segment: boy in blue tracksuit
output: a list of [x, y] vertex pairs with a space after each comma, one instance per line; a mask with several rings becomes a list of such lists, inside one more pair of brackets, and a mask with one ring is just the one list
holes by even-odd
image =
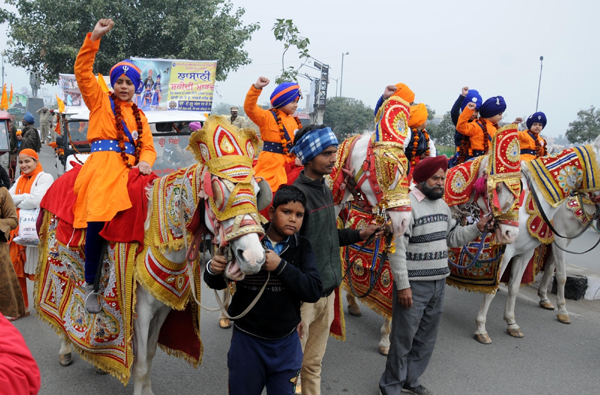
[[[267, 248], [263, 270], [236, 283], [236, 290], [227, 313], [233, 316], [240, 314], [253, 301], [267, 279], [267, 271], [272, 273], [266, 289], [254, 307], [243, 317], [234, 321], [234, 330], [228, 357], [229, 381], [229, 393], [239, 395], [260, 395], [265, 385], [269, 394], [294, 394], [302, 363], [303, 356], [299, 336], [296, 330], [301, 321], [300, 306], [302, 302], [316, 303], [323, 292], [321, 279], [316, 264], [315, 255], [308, 239], [298, 234], [304, 220], [306, 197], [297, 187], [282, 185], [273, 198], [273, 205], [269, 209], [270, 223], [266, 225], [264, 242]], [[223, 256], [215, 256], [204, 273], [204, 280], [212, 289], [223, 289], [227, 286], [222, 274], [227, 263]]]

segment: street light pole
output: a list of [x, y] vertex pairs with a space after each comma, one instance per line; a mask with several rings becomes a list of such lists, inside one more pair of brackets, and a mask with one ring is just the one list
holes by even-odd
[[544, 57], [542, 56], [540, 56], [540, 73], [539, 78], [538, 91], [536, 105], [536, 113], [538, 110], [539, 98], [541, 83], [542, 74], [543, 62]]
[[345, 55], [349, 55], [349, 52], [344, 52], [346, 53], [342, 53], [341, 71], [340, 82], [340, 96], [343, 97], [342, 91], [343, 85], [343, 73], [344, 57]]

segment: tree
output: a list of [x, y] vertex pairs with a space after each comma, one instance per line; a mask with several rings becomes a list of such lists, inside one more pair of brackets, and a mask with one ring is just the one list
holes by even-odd
[[366, 130], [374, 130], [374, 120], [373, 109], [367, 106], [361, 101], [356, 99], [341, 97], [334, 97], [328, 99], [325, 107], [324, 120], [325, 125], [330, 126], [338, 138], [342, 140], [353, 134], [361, 133]]
[[91, 31], [100, 18], [112, 18], [116, 22], [113, 30], [102, 39], [102, 47], [96, 58], [96, 71], [107, 75], [114, 64], [124, 59], [135, 56], [149, 58], [218, 60], [216, 80], [224, 80], [230, 72], [250, 63], [248, 53], [242, 49], [244, 44], [259, 27], [259, 23], [242, 24], [243, 8], [234, 9], [230, 0], [190, 0], [185, 2], [166, 0], [125, 0], [121, 1], [99, 0], [5, 0], [17, 8], [18, 13], [0, 12], [0, 23], [8, 22], [9, 47], [6, 51], [10, 64], [39, 72], [43, 82], [57, 83], [59, 73], [72, 73], [76, 56], [87, 32]]
[[299, 58], [307, 61], [310, 57], [308, 47], [310, 43], [309, 39], [301, 36], [298, 28], [293, 23], [292, 19], [278, 19], [272, 30], [277, 41], [283, 42], [284, 46], [284, 50], [282, 54], [282, 74], [276, 78], [275, 82], [278, 84], [288, 81], [297, 81], [298, 71], [304, 64], [301, 65], [297, 68], [290, 66], [286, 69], [285, 64], [285, 56], [290, 47], [295, 46], [299, 52]]
[[569, 124], [566, 134], [567, 139], [572, 143], [588, 143], [593, 141], [600, 133], [600, 111], [591, 106], [589, 110], [580, 110], [577, 115], [577, 119]]
[[435, 142], [437, 146], [438, 145], [454, 146], [454, 139], [455, 127], [453, 123], [449, 111], [444, 114], [441, 122], [434, 128], [427, 127], [427, 129], [430, 136]]

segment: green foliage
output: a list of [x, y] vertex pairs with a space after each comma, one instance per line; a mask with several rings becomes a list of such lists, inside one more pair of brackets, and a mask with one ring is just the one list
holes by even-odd
[[361, 101], [356, 99], [341, 97], [328, 98], [325, 109], [324, 116], [324, 124], [332, 128], [332, 129], [340, 141], [352, 135], [360, 133], [366, 130], [374, 130], [374, 120], [373, 109], [367, 106]]
[[427, 105], [425, 105], [428, 112], [428, 116], [427, 120], [430, 121], [434, 119], [436, 111], [430, 107], [430, 106], [426, 104]]
[[432, 125], [427, 127], [427, 130], [430, 136], [435, 142], [436, 145], [454, 146], [454, 139], [455, 127], [452, 122], [449, 110], [444, 115], [441, 122], [437, 125]]
[[87, 32], [91, 32], [99, 18], [112, 18], [116, 25], [102, 40], [101, 48], [96, 58], [95, 71], [107, 75], [114, 64], [125, 58], [135, 57], [179, 59], [218, 60], [216, 80], [224, 80], [230, 72], [250, 63], [248, 53], [242, 49], [243, 45], [259, 27], [259, 23], [243, 24], [242, 17], [246, 11], [242, 8], [234, 9], [230, 0], [193, 0], [185, 1], [159, 0], [124, 0], [120, 1], [100, 0], [5, 0], [17, 8], [18, 15], [1, 11], [0, 22], [9, 22], [7, 55], [10, 63], [28, 70], [39, 72], [43, 82], [57, 83], [59, 73], [72, 73], [76, 56]]
[[301, 36], [298, 28], [293, 23], [293, 19], [278, 19], [272, 29], [276, 40], [284, 43], [284, 50], [282, 54], [282, 74], [276, 78], [275, 82], [278, 84], [288, 81], [297, 81], [298, 71], [302, 65], [300, 67], [296, 68], [292, 66], [285, 67], [285, 57], [286, 53], [292, 46], [296, 47], [299, 53], [299, 59], [308, 60], [310, 57], [308, 47], [310, 43], [309, 39]]
[[589, 110], [580, 110], [577, 115], [577, 119], [570, 123], [566, 133], [566, 137], [571, 143], [582, 144], [592, 142], [600, 133], [600, 111], [591, 106]]

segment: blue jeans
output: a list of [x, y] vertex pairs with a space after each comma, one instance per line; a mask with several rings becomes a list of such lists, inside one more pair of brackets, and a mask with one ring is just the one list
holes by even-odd
[[294, 394], [302, 363], [303, 356], [299, 337], [296, 331], [281, 339], [273, 340], [262, 339], [243, 332], [234, 327], [230, 349], [228, 354], [229, 384], [229, 393], [237, 395], [260, 395], [265, 385], [267, 389], [267, 394], [276, 395]]

